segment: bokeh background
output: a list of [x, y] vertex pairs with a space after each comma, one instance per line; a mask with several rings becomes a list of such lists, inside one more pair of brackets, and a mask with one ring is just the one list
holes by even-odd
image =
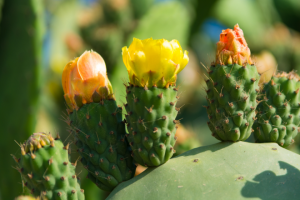
[[[205, 66], [209, 66], [214, 59], [216, 44], [223, 29], [232, 28], [237, 22], [243, 30], [257, 67], [262, 76], [261, 82], [267, 81], [275, 70], [281, 71], [300, 70], [300, 0], [160, 0], [0, 0], [0, 151], [0, 200], [9, 200], [23, 193], [29, 193], [23, 188], [20, 175], [14, 168], [14, 162], [10, 154], [20, 157], [20, 151], [17, 143], [23, 142], [34, 132], [51, 132], [55, 137], [58, 133], [65, 143], [73, 141], [67, 131], [63, 117], [66, 107], [63, 97], [61, 82], [61, 74], [66, 63], [86, 50], [92, 49], [102, 55], [106, 62], [109, 77], [113, 86], [119, 105], [123, 105], [125, 101], [125, 90], [123, 82], [128, 80], [126, 69], [122, 61], [121, 48], [131, 43], [133, 37], [144, 39], [151, 37], [155, 39], [165, 38], [169, 40], [177, 39], [185, 50], [189, 51], [190, 61], [186, 68], [179, 74], [178, 84], [181, 98], [177, 106], [181, 107], [179, 117], [181, 125], [177, 132], [178, 139], [177, 146], [177, 155], [194, 147], [211, 144], [219, 142], [212, 137], [206, 124], [208, 120], [205, 108]], [[107, 193], [100, 190], [89, 180], [85, 178], [86, 172], [80, 164], [77, 171], [86, 195], [87, 200], [100, 200], [106, 197]], [[300, 138], [296, 139], [296, 143], [288, 148], [299, 154], [300, 146]], [[74, 146], [72, 156], [73, 163], [78, 157]], [[252, 136], [249, 141], [254, 142]]]

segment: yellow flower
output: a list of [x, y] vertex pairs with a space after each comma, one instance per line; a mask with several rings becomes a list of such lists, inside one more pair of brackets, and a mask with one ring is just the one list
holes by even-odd
[[62, 76], [62, 84], [64, 92], [64, 96], [66, 101], [68, 105], [72, 110], [80, 107], [84, 104], [97, 101], [100, 101], [100, 99], [104, 99], [113, 98], [113, 94], [111, 85], [106, 73], [106, 66], [104, 61], [102, 57], [98, 53], [91, 51], [85, 51], [80, 57], [76, 58], [67, 64], [64, 69]]
[[152, 38], [141, 40], [133, 37], [133, 41], [129, 47], [129, 48], [123, 46], [122, 51], [123, 61], [127, 69], [129, 75], [130, 83], [136, 86], [145, 87], [149, 87], [156, 86], [161, 88], [176, 84], [177, 75], [187, 64], [189, 60], [188, 53], [187, 51], [183, 51], [178, 41], [176, 40], [168, 41], [164, 39], [154, 40]]
[[223, 30], [221, 34], [220, 35], [220, 40], [217, 44], [216, 63], [219, 64], [223, 64], [227, 65], [228, 64], [237, 63], [240, 65], [247, 63], [252, 64], [251, 58], [251, 54], [250, 50], [247, 45], [242, 29], [240, 29], [238, 24], [236, 24], [233, 29], [234, 30], [230, 29]]

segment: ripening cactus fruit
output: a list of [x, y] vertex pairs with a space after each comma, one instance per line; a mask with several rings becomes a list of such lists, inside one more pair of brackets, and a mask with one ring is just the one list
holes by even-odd
[[75, 171], [75, 164], [70, 163], [68, 156], [69, 144], [65, 146], [58, 138], [54, 139], [50, 134], [42, 133], [34, 133], [25, 143], [21, 145], [21, 152], [22, 156], [18, 160], [14, 155], [13, 157], [17, 164], [16, 169], [21, 173], [22, 181], [25, 185], [30, 190], [32, 195], [36, 197], [41, 197], [42, 199], [55, 200], [85, 200], [84, 191], [80, 188]]
[[208, 106], [206, 106], [209, 120], [208, 125], [214, 137], [219, 140], [224, 141], [242, 141], [247, 139], [251, 135], [253, 122], [255, 121], [255, 110], [257, 106], [256, 98], [259, 91], [259, 87], [258, 84], [260, 76], [250, 57], [250, 51], [244, 38], [243, 31], [236, 24], [233, 30], [229, 29], [223, 31], [220, 35], [220, 40], [217, 44], [216, 60], [207, 71], [209, 76], [206, 82], [208, 88], [206, 89]]
[[300, 84], [300, 77], [294, 72], [287, 73], [283, 72], [275, 75], [272, 77], [271, 81], [265, 84], [261, 94], [265, 95], [261, 100], [261, 102], [257, 108], [257, 120], [254, 124], [254, 135], [257, 142], [276, 142], [281, 146], [286, 147], [293, 143], [295, 138], [300, 130], [299, 123], [300, 125], [300, 119], [299, 115], [300, 107], [300, 96], [299, 92]]
[[116, 187], [120, 183], [133, 177], [135, 172], [135, 166], [130, 155], [130, 148], [125, 138], [125, 125], [122, 119], [122, 108], [118, 107], [114, 98], [112, 87], [106, 73], [106, 68], [105, 63], [101, 56], [95, 52], [86, 51], [79, 57], [67, 64], [63, 72], [62, 78], [62, 82], [65, 95], [64, 96], [69, 107], [68, 111], [69, 115], [65, 118], [71, 132], [75, 138], [75, 143], [78, 149], [77, 150], [81, 156], [81, 161], [86, 169], [89, 171], [88, 176], [99, 188], [109, 191]]
[[164, 39], [158, 40], [149, 39], [141, 40], [134, 38], [132, 43], [129, 48], [125, 47], [122, 49], [123, 61], [128, 71], [130, 81], [126, 88], [126, 96], [127, 104], [124, 105], [127, 112], [126, 118], [128, 134], [126, 135], [133, 151], [131, 155], [138, 164], [145, 166], [158, 166], [164, 163], [170, 159], [174, 152], [174, 145], [176, 141], [175, 134], [178, 122], [176, 119], [179, 109], [175, 106], [178, 99], [176, 84], [177, 75], [186, 65], [189, 59], [186, 50], [184, 53], [178, 41], [174, 40], [170, 42]]

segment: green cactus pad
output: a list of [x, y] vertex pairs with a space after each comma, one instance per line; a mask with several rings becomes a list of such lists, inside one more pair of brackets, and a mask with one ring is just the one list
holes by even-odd
[[122, 108], [116, 106], [116, 100], [102, 100], [98, 103], [91, 103], [83, 105], [79, 110], [70, 114], [70, 122], [69, 120], [70, 127], [75, 136], [76, 141], [75, 143], [82, 158], [81, 161], [86, 169], [89, 171], [88, 177], [101, 189], [109, 191], [116, 187], [120, 183], [133, 177], [135, 172], [135, 166], [131, 157], [128, 143], [125, 138], [125, 125], [122, 121]]
[[126, 135], [130, 145], [132, 146], [133, 153], [131, 154], [136, 162], [144, 166], [158, 166], [168, 161], [172, 156], [174, 152], [174, 145], [176, 141], [175, 135], [176, 129], [176, 123], [179, 123], [175, 119], [179, 110], [175, 106], [177, 99], [177, 89], [173, 87], [165, 88], [158, 88], [154, 87], [150, 88], [144, 88], [131, 86], [127, 86], [126, 96], [127, 102], [125, 106], [127, 113], [126, 117], [128, 134]]
[[298, 77], [296, 79], [296, 75], [292, 73], [288, 74], [284, 73], [272, 77], [271, 81], [264, 86], [262, 93], [266, 94], [257, 108], [257, 120], [254, 124], [254, 135], [257, 142], [275, 142], [284, 147], [286, 147], [293, 143], [295, 138], [300, 130], [300, 119], [299, 115], [300, 107], [300, 96], [299, 92], [300, 84]]
[[34, 133], [25, 144], [25, 148], [21, 145], [21, 151], [22, 155], [20, 159], [15, 159], [18, 165], [17, 168], [19, 171], [26, 187], [30, 189], [31, 193], [36, 197], [41, 197], [50, 200], [83, 200], [85, 199], [83, 190], [81, 190], [75, 172], [75, 166], [69, 162], [68, 155], [68, 149], [69, 145], [64, 146], [62, 142], [58, 139], [54, 140], [51, 135], [43, 133]]
[[247, 64], [241, 65], [236, 64], [220, 65], [219, 64], [215, 65], [213, 64], [208, 71], [209, 77], [206, 81], [208, 89], [206, 90], [208, 103], [207, 110], [209, 120], [208, 125], [213, 134], [212, 135], [217, 139], [223, 141], [242, 141], [247, 139], [251, 135], [253, 123], [255, 119], [255, 110], [257, 105], [256, 98], [257, 94], [259, 91], [258, 83], [260, 77], [255, 66]]
[[213, 145], [197, 148], [184, 153], [179, 156], [172, 159], [165, 164], [156, 168], [149, 168], [139, 175], [128, 181], [121, 184], [108, 196], [107, 200], [155, 199], [165, 199], [180, 200], [185, 199], [190, 200], [239, 200], [246, 199], [281, 200], [285, 199], [292, 200], [298, 200], [300, 195], [300, 156], [281, 147], [274, 143], [263, 144], [240, 142], [233, 143], [229, 142], [223, 142]]

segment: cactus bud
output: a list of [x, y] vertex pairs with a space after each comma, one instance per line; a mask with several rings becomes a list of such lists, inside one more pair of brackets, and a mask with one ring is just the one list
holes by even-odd
[[68, 105], [72, 110], [80, 107], [84, 104], [88, 103], [93, 102], [93, 94], [101, 97], [98, 99], [109, 99], [113, 97], [112, 87], [106, 73], [106, 66], [104, 61], [102, 57], [98, 53], [91, 51], [85, 51], [81, 56], [77, 58], [70, 62], [66, 65], [62, 75], [62, 84], [64, 92], [64, 96], [66, 101]]
[[219, 64], [226, 64], [224, 65], [230, 64], [237, 63], [240, 65], [247, 63], [252, 64], [251, 58], [251, 54], [250, 50], [247, 45], [247, 43], [244, 37], [243, 31], [240, 29], [238, 24], [236, 24], [233, 29], [234, 30], [230, 29], [223, 30], [221, 34], [220, 35], [220, 40], [217, 44], [216, 63]]

